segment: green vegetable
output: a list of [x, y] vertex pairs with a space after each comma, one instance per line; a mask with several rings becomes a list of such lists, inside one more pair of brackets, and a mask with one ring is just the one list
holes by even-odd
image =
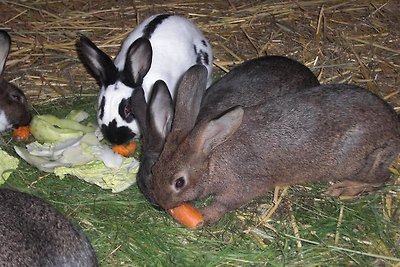
[[94, 127], [86, 126], [78, 122], [86, 119], [89, 115], [85, 112], [72, 110], [66, 117], [66, 119], [60, 119], [50, 114], [34, 116], [31, 123], [31, 133], [38, 141], [33, 142], [23, 147], [14, 146], [16, 153], [22, 158], [30, 164], [45, 172], [53, 172], [58, 176], [62, 178], [68, 174], [73, 175], [90, 183], [92, 183], [116, 193], [126, 189], [136, 181], [136, 174], [138, 170], [138, 161], [133, 158], [125, 158], [115, 152], [107, 145], [101, 143], [102, 135], [95, 131]]
[[69, 139], [76, 138], [82, 136], [86, 133], [95, 131], [93, 127], [86, 126], [74, 120], [57, 118], [56, 116], [48, 114], [44, 115], [37, 115], [32, 118], [30, 125], [30, 129], [31, 133], [38, 141], [43, 142], [52, 143], [57, 142], [61, 142]]
[[74, 120], [72, 121], [80, 122], [88, 118], [89, 116], [90, 115], [86, 112], [82, 110], [71, 110], [69, 114], [65, 117], [65, 119]]
[[14, 157], [9, 155], [8, 153], [4, 151], [0, 148], [0, 163], [1, 161], [0, 168], [0, 185], [4, 183], [9, 177], [11, 175], [11, 171], [16, 170], [19, 164], [19, 160], [18, 159]]
[[56, 167], [54, 170], [55, 175], [56, 175], [62, 179], [68, 174], [73, 175], [85, 181], [90, 183], [95, 184], [104, 189], [111, 189], [113, 193], [117, 193], [122, 191], [134, 184], [136, 180], [136, 176], [139, 166], [138, 162], [131, 158], [125, 158], [122, 164], [119, 169], [110, 168], [106, 167], [102, 161], [97, 161], [93, 162], [83, 165], [68, 167]]

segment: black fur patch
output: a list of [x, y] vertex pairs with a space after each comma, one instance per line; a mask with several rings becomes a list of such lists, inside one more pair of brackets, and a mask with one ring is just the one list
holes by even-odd
[[133, 80], [132, 75], [128, 73], [128, 74], [124, 71], [120, 71], [119, 73], [119, 77], [120, 81], [130, 88], [134, 88], [141, 85], [143, 81], [144, 80], [139, 80], [139, 81], [135, 83]]
[[122, 118], [128, 123], [132, 122], [135, 118], [135, 117], [132, 111], [131, 102], [131, 97], [127, 98], [129, 99], [124, 99], [120, 102], [119, 107], [119, 113]]
[[[109, 60], [108, 64], [104, 63], [103, 66], [103, 70], [101, 73], [102, 78], [102, 83], [106, 89], [109, 85], [115, 84], [118, 79], [118, 71], [113, 62]], [[100, 56], [99, 58], [99, 62], [104, 62], [106, 61], [105, 56]]]
[[194, 53], [197, 54], [198, 54], [196, 45], [193, 45]]
[[151, 36], [159, 25], [167, 18], [171, 16], [170, 14], [162, 14], [157, 16], [145, 26], [142, 37], [149, 39], [151, 38]]
[[116, 67], [110, 57], [101, 50], [90, 40], [86, 37], [82, 35], [80, 38], [79, 49], [80, 47], [79, 55], [88, 69], [93, 75], [100, 84], [104, 85], [105, 88], [110, 85], [115, 83], [118, 77], [118, 71]]
[[122, 144], [127, 142], [133, 138], [135, 137], [135, 133], [132, 132], [129, 127], [125, 126], [117, 127], [117, 124], [115, 119], [111, 122], [110, 122], [108, 126], [104, 125], [104, 123], [101, 127], [101, 130], [105, 138], [114, 144]]
[[105, 98], [103, 95], [101, 102], [100, 101], [99, 112], [100, 110], [99, 114], [99, 118], [102, 120], [104, 115], [105, 99]]
[[200, 49], [201, 50], [197, 50], [197, 49], [196, 45], [193, 46], [195, 54], [197, 55], [196, 62], [198, 64], [209, 65], [209, 57], [208, 53]]
[[204, 46], [207, 47], [207, 42], [204, 40], [201, 41]]

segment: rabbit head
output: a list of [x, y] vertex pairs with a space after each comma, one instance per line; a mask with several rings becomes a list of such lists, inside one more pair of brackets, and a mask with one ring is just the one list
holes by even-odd
[[[235, 133], [241, 125], [244, 112], [242, 107], [238, 106], [230, 109], [216, 118], [209, 121], [203, 120], [195, 125], [185, 139], [175, 138], [179, 142], [167, 143], [164, 150], [160, 156], [160, 160], [153, 166], [155, 197], [158, 204], [165, 209], [173, 208], [183, 203], [207, 196], [210, 193], [209, 186], [214, 183], [208, 179], [208, 160], [212, 151], [218, 146], [223, 143]], [[165, 163], [169, 157], [171, 160]]]
[[[137, 117], [140, 128], [143, 134], [143, 151], [137, 179], [138, 186], [147, 199], [154, 205], [157, 205], [154, 196], [152, 169], [153, 165], [158, 159], [160, 154], [163, 149], [165, 141], [171, 130], [171, 126], [174, 114], [172, 99], [164, 82], [159, 80], [154, 84], [148, 106], [145, 103], [143, 91], [137, 91], [132, 95], [135, 116]], [[206, 88], [207, 78], [207, 69], [201, 65], [195, 65], [189, 68], [183, 76], [179, 86], [177, 98], [178, 114], [185, 113], [190, 111], [193, 115], [192, 125], [197, 116], [202, 97]], [[186, 129], [181, 129], [182, 123], [175, 123], [174, 130], [179, 133]], [[196, 90], [183, 90], [188, 87], [196, 88]], [[178, 116], [177, 120], [182, 121], [184, 116]], [[192, 106], [197, 106], [197, 109], [193, 109]]]
[[4, 79], [3, 74], [4, 69], [7, 57], [9, 53], [11, 42], [10, 37], [6, 31], [0, 30], [0, 132], [13, 127], [21, 126], [29, 124], [31, 119], [31, 115], [28, 109], [28, 103], [26, 98], [22, 90], [17, 87]]
[[86, 36], [81, 36], [79, 43], [81, 55], [83, 61], [101, 86], [98, 102], [98, 108], [97, 117], [99, 126], [106, 139], [108, 139], [111, 143], [120, 144], [124, 143], [135, 137], [139, 130], [133, 112], [131, 96], [134, 90], [141, 88], [143, 80], [150, 68], [152, 57], [152, 48], [148, 39], [140, 38], [131, 44], [126, 55], [126, 60], [123, 70], [118, 70], [109, 56], [102, 51], [92, 42]]
[[146, 104], [143, 88], [136, 89], [132, 95], [132, 101], [133, 113], [137, 120], [142, 136], [142, 152], [139, 170], [136, 179], [137, 184], [140, 190], [151, 204], [156, 205], [152, 192], [152, 177], [151, 168], [158, 159], [164, 145], [166, 137], [170, 131], [173, 115], [173, 103], [172, 98], [164, 81], [159, 80], [154, 84], [148, 104]]
[[[153, 192], [156, 202], [164, 208], [163, 201], [159, 201], [162, 197], [157, 193], [162, 190], [170, 196], [170, 177], [167, 173], [173, 173], [177, 167], [174, 163], [179, 164], [179, 160], [166, 164], [173, 169], [164, 169], [162, 163], [158, 164], [159, 161], [164, 162], [169, 157], [181, 157], [180, 150], [175, 149], [179, 147], [183, 151], [188, 147], [184, 146], [179, 146], [195, 125], [197, 116], [198, 116], [202, 99], [206, 90], [207, 78], [207, 72], [204, 66], [196, 65], [192, 67], [185, 73], [179, 86], [177, 92], [175, 108], [175, 114], [173, 119], [171, 131], [167, 137], [167, 140], [164, 146], [159, 159], [153, 166], [152, 171], [153, 175], [161, 175], [161, 171], [165, 175], [165, 179], [158, 177], [156, 181], [151, 178], [151, 183], [154, 185]], [[176, 184], [180, 185], [185, 182], [186, 175], [183, 174], [177, 178]], [[194, 167], [194, 171], [198, 171], [198, 169]], [[173, 150], [173, 153], [168, 153]], [[185, 151], [186, 156], [188, 151]], [[184, 160], [187, 162], [188, 158]]]

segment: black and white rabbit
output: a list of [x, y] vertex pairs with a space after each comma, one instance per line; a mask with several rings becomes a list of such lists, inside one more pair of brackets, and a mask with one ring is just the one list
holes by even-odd
[[15, 267], [24, 266], [51, 267], [55, 266], [62, 267], [83, 267], [98, 266], [95, 254], [91, 245], [83, 232], [74, 225], [53, 207], [36, 197], [25, 193], [3, 188], [0, 193], [0, 266], [6, 266]]
[[11, 38], [7, 32], [3, 30], [0, 30], [0, 132], [4, 131], [10, 128], [21, 126], [29, 124], [31, 119], [31, 115], [28, 109], [28, 105], [27, 100], [22, 90], [17, 87], [4, 79], [3, 73], [8, 54], [9, 54], [11, 42]]
[[[193, 105], [192, 101], [202, 101], [202, 111], [198, 119], [204, 115], [217, 114], [236, 105], [251, 106], [264, 102], [269, 99], [289, 93], [319, 85], [317, 78], [308, 68], [299, 62], [282, 56], [265, 56], [247, 61], [235, 67], [228, 73], [208, 88], [204, 97], [200, 94], [196, 96], [187, 97], [188, 103], [177, 103], [175, 108], [180, 109], [187, 107], [187, 111], [181, 111], [182, 115], [186, 112], [196, 112], [189, 109]], [[141, 191], [151, 203], [155, 205], [153, 193], [151, 168], [157, 160], [163, 148], [165, 139], [170, 131], [172, 121], [174, 114], [174, 106], [166, 84], [158, 81], [154, 86], [149, 103], [146, 104], [142, 90], [137, 90], [132, 97], [133, 101], [133, 111], [143, 136], [143, 148], [139, 171], [137, 177], [137, 183]], [[190, 69], [183, 77], [178, 90], [182, 91], [195, 85], [200, 80], [192, 74]]]
[[131, 97], [133, 91], [138, 88], [143, 88], [147, 100], [153, 85], [157, 80], [163, 80], [168, 86], [171, 96], [175, 98], [175, 90], [178, 82], [185, 71], [194, 64], [203, 64], [208, 70], [208, 85], [211, 85], [211, 77], [213, 57], [210, 44], [198, 28], [189, 20], [179, 16], [167, 14], [158, 14], [148, 18], [139, 25], [124, 41], [114, 62], [85, 36], [81, 36], [79, 44], [82, 59], [98, 81], [101, 87], [98, 103], [98, 123], [104, 135], [111, 143], [120, 144], [128, 141], [140, 133], [132, 108]]
[[[181, 109], [177, 106], [171, 130], [159, 158], [152, 167], [154, 199], [164, 209], [174, 208], [182, 203], [213, 195], [213, 201], [200, 209], [206, 223], [212, 224], [219, 220], [224, 213], [241, 206], [271, 190], [276, 186], [299, 184], [323, 181], [334, 181], [338, 182], [328, 190], [330, 195], [356, 195], [363, 192], [371, 191], [380, 186], [391, 176], [388, 167], [400, 153], [400, 118], [389, 104], [368, 90], [352, 85], [324, 85], [302, 90], [271, 99], [252, 107], [237, 106], [217, 114], [204, 106], [199, 110], [198, 101], [191, 101], [192, 95], [201, 93], [186, 93], [191, 90], [204, 92], [206, 87], [205, 70], [202, 66], [196, 66], [195, 70], [189, 73], [194, 86], [178, 88], [177, 103], [195, 103], [191, 108], [194, 112], [187, 112], [187, 107]], [[202, 114], [203, 110], [209, 110], [211, 116]], [[196, 121], [198, 110], [203, 119]], [[243, 103], [248, 95], [243, 95]]]

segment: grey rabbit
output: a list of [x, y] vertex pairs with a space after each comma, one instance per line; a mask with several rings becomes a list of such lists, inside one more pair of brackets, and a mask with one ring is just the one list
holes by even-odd
[[82, 266], [83, 267], [98, 266], [94, 251], [88, 240], [81, 230], [75, 226], [52, 206], [38, 198], [29, 194], [8, 189], [2, 188], [0, 192], [0, 265], [14, 267], [18, 266], [43, 267], [49, 266], [65, 267], [69, 266], [74, 267]]
[[[279, 96], [302, 89], [319, 85], [317, 78], [306, 66], [294, 60], [280, 56], [265, 56], [247, 61], [237, 66], [207, 89], [204, 98], [200, 95], [191, 99], [202, 101], [202, 113], [197, 119], [201, 119], [202, 115], [213, 113], [217, 114], [229, 108], [237, 105], [248, 106], [256, 105], [268, 99]], [[143, 137], [143, 146], [141, 162], [137, 178], [137, 184], [141, 191], [152, 204], [156, 205], [153, 195], [151, 168], [157, 160], [163, 148], [165, 140], [170, 131], [174, 112], [174, 104], [165, 83], [158, 81], [153, 87], [149, 103], [146, 104], [143, 90], [136, 90], [132, 96], [132, 102], [133, 112], [136, 118]], [[196, 81], [190, 77], [190, 69], [181, 80], [180, 87], [188, 88], [193, 85]], [[191, 101], [179, 104], [180, 108], [186, 105], [191, 106]]]
[[[354, 85], [323, 85], [291, 93], [268, 100], [258, 105], [249, 107], [235, 106], [216, 115], [204, 105], [199, 111], [198, 105], [190, 108], [196, 112], [180, 113], [178, 105], [169, 135], [158, 160], [152, 167], [154, 195], [155, 201], [164, 209], [174, 208], [180, 204], [213, 195], [212, 202], [199, 209], [207, 224], [215, 223], [227, 212], [265, 194], [276, 186], [290, 185], [324, 181], [337, 181], [328, 191], [331, 196], [354, 195], [373, 190], [382, 185], [391, 176], [388, 167], [400, 153], [400, 128], [399, 117], [389, 105], [375, 94]], [[200, 67], [192, 74], [196, 86], [179, 88], [178, 97], [190, 99], [177, 99], [177, 103], [190, 100], [191, 95], [183, 92], [191, 90], [203, 92], [206, 85], [205, 70]], [[202, 114], [203, 110], [208, 110], [212, 116]], [[202, 119], [196, 121], [198, 109]]]
[[17, 87], [4, 79], [3, 74], [4, 69], [7, 57], [9, 53], [11, 43], [11, 39], [8, 33], [4, 30], [0, 30], [0, 132], [4, 131], [10, 128], [29, 124], [31, 119], [31, 115], [28, 109], [28, 105], [27, 100], [22, 90]]

